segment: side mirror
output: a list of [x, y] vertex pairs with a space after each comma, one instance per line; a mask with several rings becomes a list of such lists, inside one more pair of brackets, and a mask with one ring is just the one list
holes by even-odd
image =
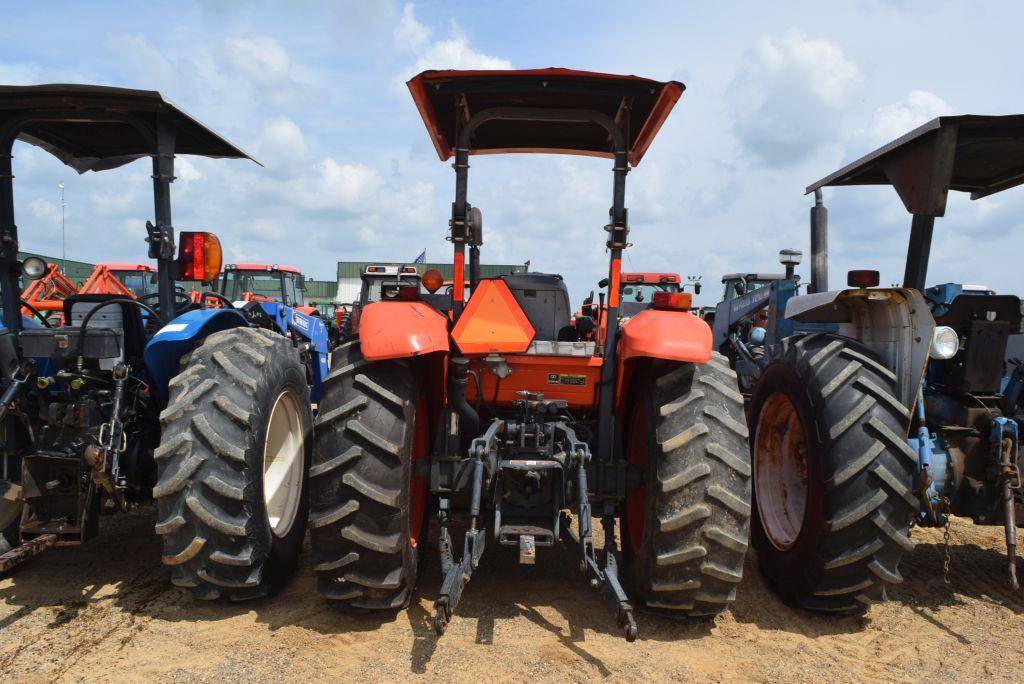
[[598, 287], [602, 289], [606, 288], [608, 286], [609, 282], [608, 278], [602, 278], [598, 283]]
[[184, 231], [179, 234], [179, 239], [177, 263], [178, 280], [189, 281], [199, 281], [206, 283], [214, 281], [220, 273], [222, 265], [222, 253], [220, 241], [215, 234], [207, 232], [196, 232]]
[[468, 212], [467, 221], [470, 232], [470, 240], [472, 245], [480, 247], [483, 243], [483, 224], [482, 213], [480, 209], [476, 207], [471, 207]]
[[694, 285], [694, 293], [699, 295], [701, 292], [702, 286], [700, 282], [695, 282]]
[[304, 275], [298, 274], [296, 281], [296, 288], [301, 291], [306, 291], [306, 279]]

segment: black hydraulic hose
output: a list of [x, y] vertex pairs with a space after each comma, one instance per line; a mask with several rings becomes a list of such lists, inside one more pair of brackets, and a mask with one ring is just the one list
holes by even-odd
[[476, 404], [475, 409], [478, 416], [480, 416], [482, 403], [482, 386], [479, 374], [477, 371], [471, 369], [467, 371], [467, 375], [473, 379], [476, 390]]
[[133, 298], [123, 297], [125, 298], [116, 298], [103, 301], [86, 313], [82, 321], [79, 334], [78, 355], [79, 357], [83, 356], [86, 333], [87, 326], [93, 315], [100, 310], [110, 305], [124, 303], [132, 304], [149, 312], [158, 323], [162, 324], [163, 320], [155, 309]]
[[41, 313], [39, 310], [25, 300], [23, 299], [19, 299], [20, 302], [24, 307], [29, 309], [40, 321], [46, 328], [52, 328], [52, 326]]
[[479, 415], [468, 403], [466, 399], [466, 390], [468, 382], [467, 375], [469, 360], [459, 357], [451, 360], [451, 372], [449, 378], [449, 402], [466, 424], [464, 428], [460, 424], [460, 436], [468, 436], [476, 437], [479, 433]]

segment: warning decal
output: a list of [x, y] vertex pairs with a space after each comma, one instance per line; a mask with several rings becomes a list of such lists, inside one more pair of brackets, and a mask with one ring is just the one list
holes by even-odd
[[588, 383], [585, 375], [566, 374], [554, 373], [548, 373], [548, 385], [565, 385], [584, 386]]

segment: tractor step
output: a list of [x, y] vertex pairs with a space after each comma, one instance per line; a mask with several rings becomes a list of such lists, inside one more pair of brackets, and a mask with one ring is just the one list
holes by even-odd
[[56, 534], [46, 534], [34, 538], [8, 551], [0, 556], [0, 573], [6, 572], [26, 561], [33, 556], [37, 555], [48, 548], [56, 544], [58, 538]]

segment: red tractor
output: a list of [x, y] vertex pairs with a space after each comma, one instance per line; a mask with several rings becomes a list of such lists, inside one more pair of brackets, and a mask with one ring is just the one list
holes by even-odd
[[219, 288], [219, 293], [232, 302], [279, 302], [308, 315], [320, 315], [316, 307], [306, 305], [304, 294], [305, 288], [305, 278], [299, 269], [293, 266], [261, 263], [226, 264]]
[[[635, 273], [623, 273], [620, 283], [620, 316], [629, 318], [642, 310], [651, 307], [654, 297], [658, 293], [683, 293], [689, 285], [695, 294], [700, 294], [701, 285], [699, 276], [689, 276], [685, 285], [679, 274], [667, 272], [637, 272]], [[681, 301], [686, 301], [684, 296]]]
[[[449, 237], [454, 247], [451, 299], [422, 294], [419, 284], [400, 285], [362, 311], [355, 336], [335, 350], [316, 424], [311, 486], [313, 561], [321, 593], [348, 608], [392, 610], [407, 606], [417, 580], [430, 512], [437, 516], [443, 583], [436, 603], [435, 630], [443, 634], [489, 541], [518, 549], [519, 563], [534, 564], [544, 548], [565, 541], [579, 556], [579, 568], [608, 601], [628, 640], [637, 638], [634, 602], [675, 615], [715, 615], [734, 601], [746, 554], [750, 511], [750, 464], [742, 401], [725, 358], [713, 353], [711, 331], [677, 292], [654, 293], [652, 306], [620, 324], [621, 257], [629, 242], [624, 179], [639, 162], [684, 89], [681, 83], [559, 69], [516, 71], [427, 71], [410, 80], [409, 88], [442, 162], [454, 157], [456, 187]], [[482, 212], [468, 203], [469, 155], [506, 152], [578, 154], [613, 159], [612, 205], [604, 232], [610, 257], [606, 306], [596, 307], [604, 323], [571, 315], [567, 288], [559, 275], [523, 273], [481, 279]], [[595, 550], [593, 516], [603, 523], [603, 549]], [[455, 518], [466, 524], [458, 550], [450, 526]]]

